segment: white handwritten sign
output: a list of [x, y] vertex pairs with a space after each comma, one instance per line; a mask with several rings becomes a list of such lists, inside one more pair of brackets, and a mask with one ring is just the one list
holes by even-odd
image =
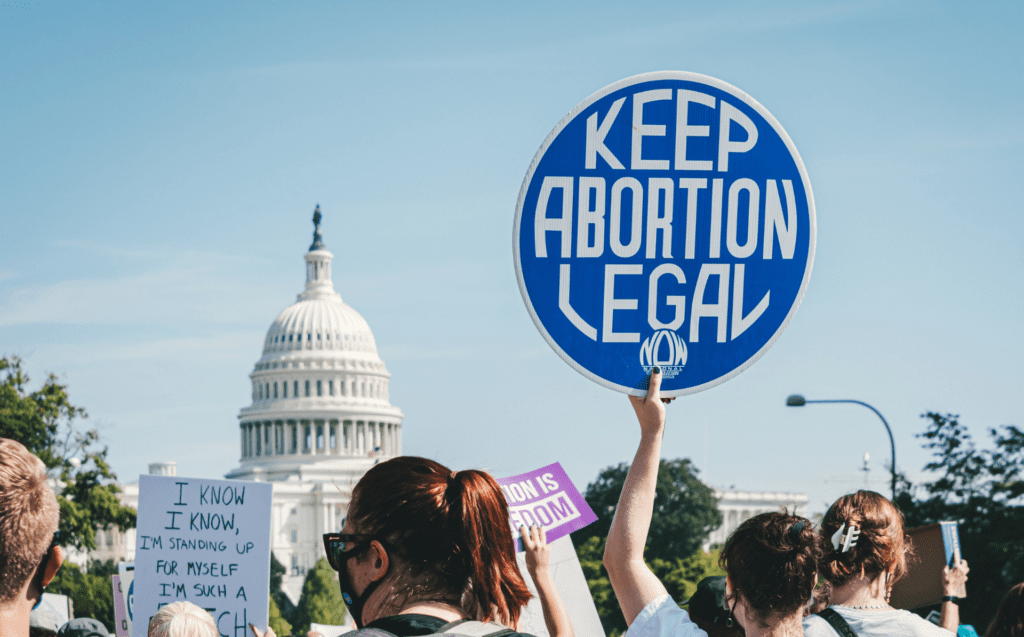
[[137, 524], [132, 634], [147, 635], [149, 619], [164, 605], [179, 601], [189, 601], [211, 612], [222, 637], [246, 637], [249, 622], [263, 628], [268, 624], [269, 567], [272, 484], [142, 475], [139, 482], [139, 504]]

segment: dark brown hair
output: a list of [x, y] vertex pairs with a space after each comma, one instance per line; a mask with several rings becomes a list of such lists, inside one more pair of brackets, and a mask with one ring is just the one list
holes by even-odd
[[[906, 573], [908, 560], [911, 550], [909, 539], [905, 536], [903, 515], [889, 500], [875, 492], [862, 490], [855, 493], [841, 497], [832, 505], [823, 518], [818, 536], [818, 541], [823, 555], [820, 567], [821, 575], [833, 588], [841, 586], [862, 573], [870, 579], [893, 568], [893, 574], [888, 584], [892, 585]], [[844, 553], [841, 544], [838, 550], [834, 548], [831, 537], [845, 524], [844, 535], [851, 525], [857, 527], [860, 533], [857, 543]]]
[[445, 601], [463, 609], [480, 621], [496, 620], [513, 627], [531, 595], [517, 567], [506, 498], [493, 477], [483, 471], [471, 470], [455, 472], [432, 460], [404, 455], [376, 465], [369, 470], [354, 488], [349, 516], [357, 533], [384, 540], [391, 555], [397, 556], [400, 569], [408, 569], [401, 577], [402, 589], [409, 592], [406, 600]]
[[1012, 587], [1003, 599], [998, 608], [996, 614], [985, 633], [985, 637], [1024, 637], [1024, 581]]
[[798, 611], [812, 596], [820, 552], [811, 523], [803, 518], [777, 512], [756, 515], [742, 523], [728, 538], [721, 552], [720, 563], [727, 571], [733, 590], [733, 598], [738, 593], [760, 622], [767, 627]]

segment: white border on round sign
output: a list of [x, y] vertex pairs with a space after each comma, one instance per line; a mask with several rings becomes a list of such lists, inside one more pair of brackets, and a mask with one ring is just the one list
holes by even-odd
[[641, 396], [646, 395], [646, 390], [616, 384], [596, 375], [580, 365], [565, 352], [550, 335], [537, 315], [525, 286], [520, 259], [519, 241], [522, 210], [526, 194], [536, 169], [550, 145], [568, 123], [593, 103], [612, 92], [639, 83], [669, 79], [696, 82], [717, 88], [741, 100], [760, 114], [772, 127], [782, 140], [796, 163], [807, 198], [810, 233], [806, 268], [797, 295], [785, 319], [765, 345], [741, 365], [723, 376], [698, 386], [662, 392], [663, 397], [673, 397], [693, 394], [716, 386], [740, 374], [763, 356], [782, 335], [801, 303], [811, 275], [816, 245], [816, 214], [812, 189], [803, 161], [790, 137], [770, 112], [756, 100], [741, 90], [721, 80], [696, 73], [681, 71], [658, 71], [633, 76], [618, 81], [594, 93], [574, 107], [549, 134], [534, 157], [524, 178], [517, 201], [513, 233], [513, 256], [518, 285], [532, 320], [546, 341], [561, 358], [583, 376], [603, 386], [627, 394]]

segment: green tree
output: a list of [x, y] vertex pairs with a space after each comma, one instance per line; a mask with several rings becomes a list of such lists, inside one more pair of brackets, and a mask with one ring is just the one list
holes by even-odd
[[[276, 634], [282, 637], [291, 633], [291, 626], [288, 622], [295, 607], [281, 589], [283, 577], [287, 572], [286, 567], [278, 561], [276, 557], [271, 551], [270, 562], [270, 598], [271, 624]], [[279, 631], [273, 624], [275, 613], [280, 619], [280, 624], [289, 626], [286, 631]]]
[[[645, 550], [645, 559], [676, 601], [688, 600], [701, 578], [713, 574], [722, 574], [717, 565], [717, 552], [710, 558], [699, 549], [709, 533], [723, 523], [713, 491], [696, 477], [697, 471], [687, 458], [668, 461], [660, 460], [652, 520]], [[595, 481], [588, 485], [584, 497], [597, 516], [597, 521], [572, 534], [572, 539], [605, 632], [610, 637], [621, 635], [626, 629], [626, 624], [602, 563], [604, 545], [629, 468], [626, 463], [603, 469]]]
[[280, 637], [284, 637], [291, 634], [292, 630], [292, 626], [282, 615], [273, 595], [269, 597], [269, 616], [268, 623], [270, 628]]
[[113, 591], [110, 576], [118, 572], [117, 565], [112, 559], [105, 562], [94, 560], [89, 563], [87, 571], [81, 570], [76, 564], [65, 562], [47, 587], [47, 592], [66, 595], [73, 600], [75, 617], [90, 617], [96, 619], [105, 625], [110, 633], [114, 633]]
[[901, 481], [896, 502], [903, 512], [908, 526], [912, 527], [944, 521], [958, 521], [961, 551], [971, 568], [967, 589], [968, 594], [960, 609], [961, 622], [975, 625], [980, 631], [985, 628], [1008, 589], [1024, 579], [1024, 545], [1021, 541], [1021, 530], [1024, 526], [1024, 432], [1011, 424], [987, 431], [993, 445], [979, 449], [957, 415], [929, 412], [921, 416], [929, 422], [925, 432], [919, 435], [933, 454], [933, 461], [924, 466], [936, 479], [915, 486], [905, 479]]
[[[604, 540], [595, 536], [588, 539], [576, 549], [578, 557], [605, 632], [610, 637], [617, 637], [626, 631], [626, 623], [602, 562]], [[725, 571], [718, 565], [719, 551], [714, 551], [709, 555], [699, 550], [687, 557], [665, 560], [658, 558], [648, 561], [648, 565], [665, 586], [667, 591], [676, 602], [686, 601], [693, 595], [699, 582], [706, 577], [716, 575], [725, 575]]]
[[602, 559], [604, 547], [604, 539], [594, 536], [588, 538], [576, 547], [577, 555], [605, 633], [609, 637], [617, 637], [625, 631], [626, 627], [625, 621], [605, 570], [602, 564]]
[[330, 625], [340, 625], [344, 623], [346, 607], [342, 599], [336, 573], [330, 566], [325, 557], [321, 558], [307, 574], [304, 582], [300, 599], [292, 618], [294, 634], [305, 635], [310, 627], [310, 623], [318, 623]]
[[63, 545], [85, 550], [95, 549], [95, 529], [109, 530], [113, 525], [122, 530], [135, 527], [136, 514], [133, 509], [123, 506], [117, 498], [116, 476], [106, 462], [107, 448], [100, 444], [98, 429], [82, 431], [76, 426], [78, 420], [87, 417], [85, 409], [71, 404], [65, 387], [53, 373], [39, 389], [29, 392], [26, 388], [30, 380], [22, 368], [22, 360], [17, 357], [0, 357], [0, 371], [4, 374], [0, 382], [0, 436], [18, 441], [43, 461], [52, 477], [58, 479], [63, 488], [57, 495], [61, 511], [60, 528]]
[[[669, 561], [692, 555], [699, 549], [709, 533], [721, 525], [722, 517], [712, 490], [697, 478], [696, 471], [689, 459], [678, 459], [670, 461], [660, 460], [654, 508], [645, 554], [647, 560], [658, 558]], [[575, 546], [579, 547], [591, 537], [606, 538], [609, 531], [629, 465], [621, 464], [603, 470], [595, 481], [588, 486], [584, 497], [597, 516], [597, 521], [574, 533], [572, 537]]]
[[699, 550], [687, 557], [670, 560], [654, 559], [649, 562], [651, 569], [662, 582], [673, 599], [679, 602], [687, 600], [695, 593], [697, 585], [704, 577], [715, 576], [725, 576], [725, 571], [719, 564], [719, 551], [715, 550], [708, 554]]

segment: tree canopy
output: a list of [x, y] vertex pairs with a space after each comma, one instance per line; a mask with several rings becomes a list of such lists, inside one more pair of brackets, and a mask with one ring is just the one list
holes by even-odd
[[118, 572], [117, 564], [112, 560], [101, 562], [93, 559], [88, 565], [88, 570], [83, 571], [75, 564], [65, 561], [47, 588], [47, 592], [66, 595], [73, 600], [75, 617], [91, 617], [103, 623], [110, 633], [114, 634], [114, 625], [113, 592], [110, 576]]
[[300, 599], [291, 618], [294, 634], [303, 635], [309, 630], [311, 622], [332, 625], [344, 625], [346, 607], [342, 598], [336, 572], [331, 568], [326, 558], [321, 558], [307, 574], [304, 582]]
[[[626, 631], [625, 619], [601, 561], [604, 547], [604, 540], [595, 536], [588, 539], [577, 550], [577, 555], [605, 632], [608, 637], [618, 637]], [[652, 571], [662, 582], [674, 601], [681, 602], [687, 600], [694, 594], [698, 582], [708, 576], [725, 575], [725, 571], [718, 564], [719, 553], [716, 549], [710, 555], [698, 550], [690, 556], [668, 560], [657, 558], [646, 562]]]
[[[690, 556], [701, 547], [709, 533], [721, 525], [722, 517], [712, 490], [697, 478], [695, 469], [689, 459], [660, 460], [653, 515], [644, 559], [673, 560]], [[607, 537], [629, 466], [623, 463], [603, 470], [594, 482], [588, 485], [584, 497], [597, 516], [597, 521], [574, 533], [572, 537], [575, 546], [579, 547], [591, 537]]]
[[[718, 566], [716, 551], [710, 557], [700, 549], [708, 534], [723, 523], [713, 491], [697, 478], [696, 472], [688, 458], [668, 461], [660, 460], [651, 526], [645, 551], [645, 560], [676, 601], [686, 600], [696, 588], [697, 583], [706, 576], [725, 574]], [[625, 621], [601, 561], [607, 536], [629, 468], [626, 463], [602, 470], [596, 480], [587, 487], [584, 497], [597, 516], [598, 520], [571, 535], [593, 599], [606, 634], [615, 637], [626, 631]]]
[[77, 427], [77, 421], [88, 417], [85, 409], [71, 404], [66, 386], [59, 383], [56, 375], [50, 373], [40, 389], [30, 392], [25, 388], [31, 380], [23, 369], [20, 357], [0, 357], [0, 430], [0, 436], [18, 441], [44, 462], [51, 476], [62, 485], [57, 496], [61, 511], [60, 528], [62, 544], [84, 550], [95, 550], [95, 529], [109, 530], [113, 525], [123, 530], [135, 527], [136, 514], [133, 509], [121, 505], [117, 497], [119, 489], [114, 482], [117, 477], [106, 462], [107, 447], [101, 444], [98, 429], [82, 430]]
[[895, 501], [905, 515], [908, 528], [945, 521], [958, 521], [961, 553], [970, 565], [967, 595], [960, 608], [961, 623], [972, 624], [981, 632], [986, 628], [1000, 602], [1010, 587], [1024, 580], [1024, 544], [1021, 540], [1021, 530], [1024, 526], [1024, 432], [1011, 424], [987, 430], [992, 445], [988, 448], [979, 448], [957, 415], [929, 412], [921, 416], [928, 421], [927, 429], [919, 436], [933, 453], [933, 460], [924, 468], [935, 476], [934, 480], [915, 485], [903, 478]]

